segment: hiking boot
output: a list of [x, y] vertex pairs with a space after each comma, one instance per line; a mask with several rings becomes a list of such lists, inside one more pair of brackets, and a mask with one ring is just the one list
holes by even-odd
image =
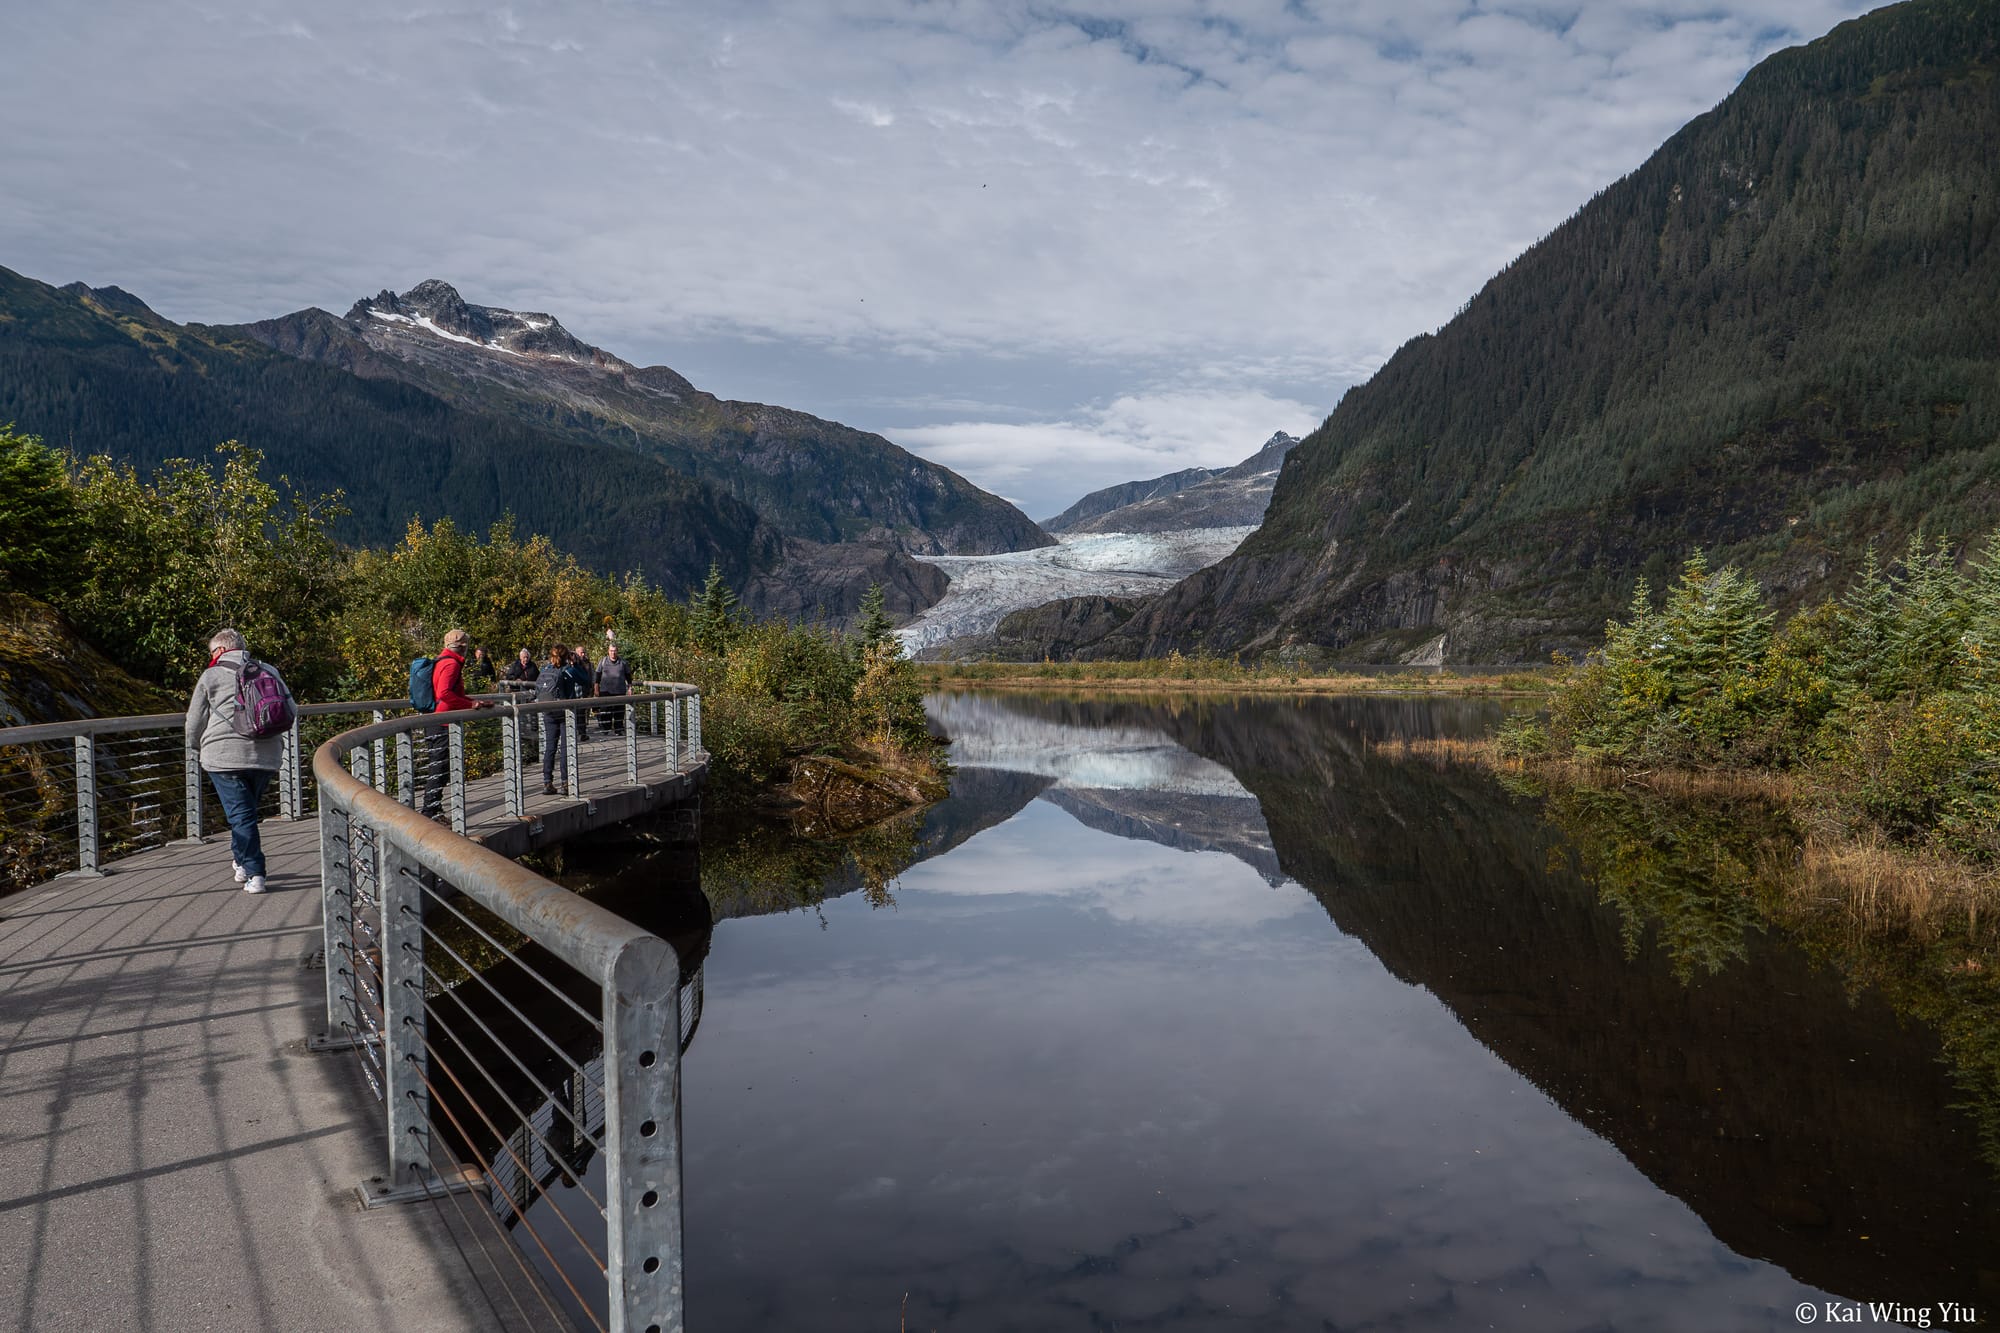
[[552, 783], [545, 783], [542, 790], [544, 795], [555, 795], [559, 794], [556, 786]]
[[249, 876], [243, 886], [245, 892], [253, 894], [263, 894], [267, 888], [265, 876], [260, 874]]

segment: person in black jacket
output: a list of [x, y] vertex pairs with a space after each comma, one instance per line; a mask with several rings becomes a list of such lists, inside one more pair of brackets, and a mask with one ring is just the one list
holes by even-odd
[[505, 682], [532, 685], [539, 671], [528, 648], [521, 648], [516, 658], [507, 665], [500, 678]]
[[[535, 697], [538, 702], [579, 697], [576, 681], [570, 669], [569, 651], [560, 645], [549, 648], [547, 660], [535, 681]], [[553, 774], [564, 750], [566, 724], [571, 715], [568, 710], [550, 710], [540, 714], [542, 721], [541, 740], [544, 795], [559, 794]], [[565, 786], [567, 786], [567, 767], [565, 763]]]
[[[579, 645], [570, 650], [566, 668], [574, 684], [574, 692], [568, 697], [577, 698], [588, 698], [594, 696], [596, 690], [592, 665], [583, 647]], [[573, 715], [579, 728], [578, 733], [579, 743], [589, 738], [588, 727], [583, 725], [588, 717], [587, 713], [579, 712]]]

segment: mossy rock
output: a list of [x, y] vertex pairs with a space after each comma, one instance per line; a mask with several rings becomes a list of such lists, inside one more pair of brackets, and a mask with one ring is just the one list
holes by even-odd
[[132, 677], [79, 637], [51, 606], [19, 593], [0, 591], [0, 726], [27, 725], [91, 717], [174, 712], [185, 708], [185, 700]]

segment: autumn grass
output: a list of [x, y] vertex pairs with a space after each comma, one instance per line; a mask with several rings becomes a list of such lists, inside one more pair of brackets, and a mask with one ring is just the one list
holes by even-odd
[[1052, 686], [1083, 687], [1108, 693], [1159, 691], [1274, 694], [1375, 694], [1513, 696], [1545, 695], [1552, 687], [1552, 673], [1533, 669], [1465, 673], [1437, 670], [1416, 670], [1378, 674], [1356, 672], [1312, 674], [1276, 667], [1245, 666], [1228, 659], [1172, 656], [1132, 661], [1017, 663], [918, 663], [917, 668], [928, 689], [1047, 689]]
[[[1758, 800], [1785, 811], [1801, 833], [1795, 847], [1761, 868], [1765, 880], [1779, 889], [1784, 916], [1795, 919], [1839, 913], [1864, 937], [1903, 933], [1926, 945], [1962, 930], [1967, 941], [1978, 941], [1981, 918], [1991, 922], [2000, 906], [2000, 872], [1945, 852], [1899, 846], [1874, 829], [1854, 829], [1837, 821], [1830, 795], [1807, 778], [1765, 770], [1637, 769], [1579, 757], [1509, 756], [1491, 739], [1421, 738], [1381, 742], [1375, 750], [1390, 759], [1476, 767], [1533, 783], [1543, 789], [1636, 789], [1675, 802]], [[1988, 940], [1980, 951], [2000, 953], [2000, 940]], [[1986, 966], [1969, 955], [1967, 971]]]

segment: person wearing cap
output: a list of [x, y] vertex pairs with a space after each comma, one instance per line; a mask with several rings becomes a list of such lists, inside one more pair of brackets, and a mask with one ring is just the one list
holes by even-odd
[[465, 691], [465, 659], [470, 641], [468, 632], [455, 628], [445, 636], [443, 646], [432, 667], [432, 687], [437, 702], [435, 711], [440, 713], [490, 707], [490, 703], [473, 700]]
[[[472, 699], [465, 691], [465, 664], [470, 642], [469, 634], [460, 628], [448, 632], [432, 667], [432, 686], [436, 701], [435, 714], [491, 708], [491, 703]], [[424, 728], [418, 735], [424, 752], [420, 760], [424, 782], [421, 812], [433, 816], [440, 809], [446, 775], [445, 742], [446, 728]]]

